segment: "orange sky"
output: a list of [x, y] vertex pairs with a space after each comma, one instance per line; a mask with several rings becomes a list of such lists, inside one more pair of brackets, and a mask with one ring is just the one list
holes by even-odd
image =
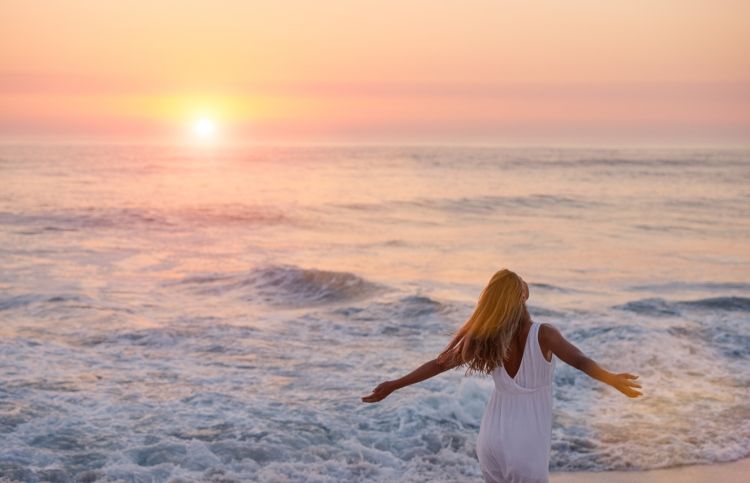
[[52, 139], [90, 140], [175, 140], [183, 136], [194, 119], [203, 116], [215, 119], [224, 140], [235, 142], [335, 141], [456, 142], [624, 142], [712, 144], [746, 144], [750, 137], [750, 30], [750, 2], [743, 0], [568, 0], [527, 1], [343, 0], [208, 1], [164, 0], [118, 2], [102, 0], [32, 1], [3, 0], [0, 6], [0, 140]]

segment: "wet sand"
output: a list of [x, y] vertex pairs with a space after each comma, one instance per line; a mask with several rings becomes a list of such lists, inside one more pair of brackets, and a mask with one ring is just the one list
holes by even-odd
[[670, 483], [674, 482], [687, 483], [722, 482], [735, 482], [746, 481], [750, 472], [750, 457], [732, 462], [703, 465], [695, 465], [645, 471], [622, 471], [550, 473], [550, 483], [597, 482], [606, 481], [610, 483]]

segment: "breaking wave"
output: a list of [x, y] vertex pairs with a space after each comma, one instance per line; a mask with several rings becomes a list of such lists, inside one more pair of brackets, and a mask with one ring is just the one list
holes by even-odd
[[352, 273], [305, 268], [292, 265], [270, 265], [253, 268], [250, 272], [231, 274], [211, 274], [190, 276], [180, 280], [178, 284], [200, 294], [227, 295], [237, 294], [248, 301], [255, 301], [274, 306], [299, 307], [322, 305], [363, 299], [385, 290], [385, 286], [364, 279]]
[[680, 316], [684, 310], [696, 309], [726, 311], [732, 311], [746, 312], [750, 311], [750, 298], [735, 296], [725, 296], [683, 301], [670, 301], [660, 298], [647, 298], [628, 302], [624, 304], [615, 306], [614, 308], [634, 312], [642, 315], [657, 316]]

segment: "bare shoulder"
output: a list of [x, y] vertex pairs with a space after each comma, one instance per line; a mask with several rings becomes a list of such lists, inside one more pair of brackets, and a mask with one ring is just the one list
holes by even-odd
[[544, 322], [546, 323], [540, 323], [539, 333], [540, 335], [540, 339], [553, 337], [561, 335], [559, 331], [553, 324]]
[[559, 344], [563, 341], [565, 341], [565, 338], [555, 325], [550, 323], [540, 323], [539, 334], [539, 339], [544, 348], [553, 349]]
[[556, 340], [561, 334], [555, 326], [549, 323], [539, 323], [539, 344], [543, 355], [547, 361], [551, 361], [553, 352], [552, 349]]

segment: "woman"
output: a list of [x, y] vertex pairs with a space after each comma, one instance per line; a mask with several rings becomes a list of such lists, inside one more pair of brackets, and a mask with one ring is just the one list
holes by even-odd
[[532, 321], [526, 307], [529, 292], [528, 285], [514, 272], [503, 269], [495, 273], [481, 294], [473, 314], [457, 332], [441, 354], [400, 379], [384, 382], [377, 386], [371, 394], [362, 398], [362, 402], [378, 402], [395, 390], [424, 380], [458, 366], [467, 365], [467, 372], [490, 374], [496, 386], [485, 409], [475, 450], [486, 482], [538, 483], [547, 482], [551, 441], [552, 399], [552, 380], [556, 357], [593, 378], [610, 385], [629, 397], [641, 396], [637, 376], [627, 373], [616, 374], [606, 371], [563, 337], [553, 325]]

